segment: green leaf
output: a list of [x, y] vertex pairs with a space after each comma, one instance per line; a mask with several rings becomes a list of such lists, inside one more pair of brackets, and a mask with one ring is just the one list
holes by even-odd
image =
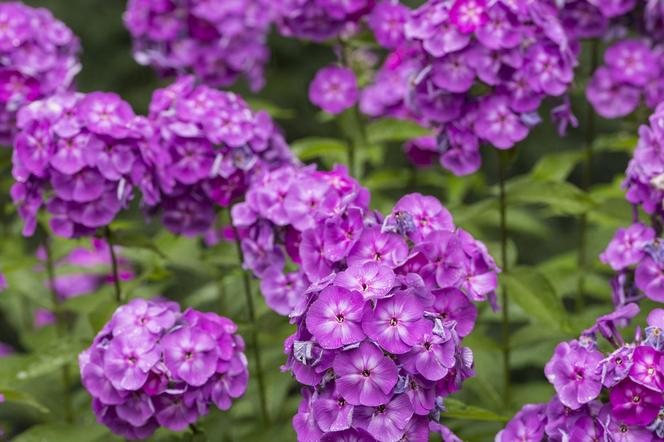
[[370, 190], [374, 191], [392, 189], [401, 189], [405, 187], [410, 177], [410, 173], [404, 169], [391, 170], [387, 169], [382, 169], [374, 172], [365, 179], [363, 184]]
[[108, 433], [107, 429], [100, 425], [91, 425], [54, 423], [33, 426], [13, 439], [13, 442], [91, 442], [96, 440]]
[[528, 267], [517, 267], [501, 275], [501, 280], [507, 287], [510, 299], [520, 307], [528, 316], [537, 321], [558, 330], [568, 330], [569, 326], [566, 320], [564, 308], [553, 287], [547, 278], [534, 268]]
[[371, 144], [375, 144], [389, 142], [401, 142], [424, 136], [431, 135], [431, 131], [422, 127], [416, 123], [410, 121], [393, 119], [381, 119], [367, 124], [367, 141]]
[[517, 205], [528, 204], [543, 205], [552, 210], [555, 214], [576, 215], [588, 212], [595, 206], [594, 200], [588, 195], [572, 184], [565, 182], [545, 181], [535, 180], [529, 177], [518, 177], [509, 181], [506, 189], [507, 195], [507, 200], [509, 205]]
[[509, 420], [509, 417], [503, 416], [495, 413], [491, 411], [474, 406], [468, 405], [458, 400], [450, 398], [446, 398], [444, 402], [446, 410], [443, 414], [444, 417], [468, 420], [501, 422], [505, 422]]
[[332, 159], [334, 161], [342, 161], [346, 158], [348, 150], [347, 144], [337, 139], [329, 138], [310, 137], [294, 141], [291, 145], [291, 149], [298, 157], [301, 161], [310, 161], [320, 157]]
[[631, 154], [635, 148], [638, 142], [638, 137], [635, 132], [621, 132], [617, 133], [613, 133], [609, 135], [601, 135], [596, 138], [593, 144], [593, 150], [599, 152], [603, 151], [608, 152], [625, 152]]
[[146, 236], [145, 233], [137, 231], [117, 230], [113, 232], [113, 242], [114, 244], [129, 248], [135, 248], [148, 250], [153, 252], [164, 259], [168, 258], [165, 253], [162, 252], [152, 239]]
[[284, 109], [279, 107], [273, 103], [262, 99], [256, 98], [251, 98], [246, 100], [252, 109], [259, 111], [263, 110], [267, 112], [271, 116], [276, 119], [289, 119], [294, 118], [295, 114], [294, 110], [290, 109]]
[[64, 339], [46, 348], [40, 349], [26, 359], [24, 364], [16, 375], [17, 379], [23, 381], [35, 378], [50, 373], [68, 363], [75, 363], [77, 356], [86, 346], [80, 341], [69, 339]]
[[93, 311], [88, 314], [88, 320], [93, 330], [94, 334], [98, 333], [111, 318], [113, 314], [117, 308], [117, 305], [114, 301], [108, 300], [107, 301], [101, 302]]
[[15, 403], [32, 407], [43, 413], [50, 413], [49, 409], [43, 405], [36, 399], [31, 395], [25, 392], [9, 389], [0, 389], [0, 395], [4, 396], [5, 402]]
[[536, 180], [561, 182], [565, 181], [576, 165], [582, 157], [581, 152], [575, 151], [569, 151], [567, 152], [560, 152], [544, 155], [535, 165], [531, 173], [532, 178]]

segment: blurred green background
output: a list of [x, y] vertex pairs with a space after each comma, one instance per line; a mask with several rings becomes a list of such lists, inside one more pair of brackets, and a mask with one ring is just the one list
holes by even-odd
[[[599, 314], [610, 311], [609, 271], [596, 258], [618, 226], [630, 224], [631, 210], [620, 189], [620, 181], [635, 143], [636, 126], [648, 115], [646, 111], [619, 122], [597, 121], [592, 143], [596, 152], [592, 162], [592, 186], [587, 194], [581, 191], [583, 150], [588, 136], [590, 114], [583, 93], [589, 65], [589, 49], [585, 47], [571, 98], [581, 125], [562, 140], [548, 121], [548, 106], [540, 110], [544, 122], [514, 152], [509, 176], [521, 178], [512, 181], [508, 224], [510, 229], [509, 258], [512, 264], [545, 278], [534, 282], [529, 296], [552, 295], [561, 307], [550, 320], [544, 313], [534, 319], [518, 305], [513, 308], [512, 339], [514, 393], [511, 404], [503, 403], [499, 315], [484, 306], [475, 333], [466, 340], [476, 355], [477, 377], [468, 381], [456, 399], [489, 411], [457, 407], [449, 414], [459, 419], [443, 419], [467, 441], [489, 441], [511, 413], [526, 402], [547, 401], [553, 390], [544, 379], [542, 369], [557, 341], [574, 336]], [[34, 273], [37, 238], [23, 240], [11, 204], [4, 204], [0, 270], [6, 272], [12, 288], [0, 296], [0, 340], [18, 349], [23, 354], [0, 362], [0, 383], [28, 392], [51, 411], [46, 414], [28, 400], [0, 407], [0, 422], [10, 436], [23, 432], [18, 441], [89, 441], [116, 440], [102, 427], [95, 424], [86, 393], [76, 387], [74, 398], [77, 426], [68, 426], [63, 423], [59, 367], [72, 359], [109, 312], [110, 288], [65, 306], [76, 315], [72, 320], [74, 343], [55, 338], [53, 327], [40, 330], [30, 329], [30, 311], [49, 304], [43, 273]], [[206, 249], [200, 240], [173, 237], [152, 224], [145, 227], [141, 212], [135, 210], [114, 223], [114, 229], [126, 232], [125, 242], [138, 247], [127, 247], [123, 252], [139, 268], [139, 278], [124, 287], [133, 297], [160, 294], [200, 309], [215, 310], [236, 320], [244, 334], [249, 329], [234, 248], [225, 244]], [[387, 211], [402, 194], [414, 191], [436, 195], [452, 210], [456, 223], [487, 243], [493, 254], [498, 259], [497, 151], [484, 146], [482, 171], [467, 177], [455, 177], [439, 168], [414, 171], [404, 156], [401, 140], [395, 139], [366, 148], [363, 183], [373, 192], [373, 206]], [[83, 68], [76, 81], [81, 92], [100, 90], [117, 92], [144, 115], [153, 90], [167, 83], [147, 67], [138, 66], [131, 57], [131, 39], [121, 23], [125, 2], [118, 0], [27, 0], [27, 5], [47, 7], [81, 38]], [[331, 47], [286, 39], [273, 34], [270, 39], [272, 58], [267, 70], [267, 87], [254, 95], [241, 83], [235, 89], [257, 107], [268, 106], [294, 146], [311, 137], [343, 138], [335, 121], [325, 118], [307, 101], [307, 87], [317, 69], [336, 60]], [[230, 413], [213, 411], [201, 422], [209, 440], [276, 441], [296, 440], [289, 424], [299, 401], [299, 389], [279, 367], [284, 361], [281, 342], [293, 330], [286, 320], [267, 311], [254, 283], [255, 301], [258, 306], [261, 348], [266, 360], [272, 425], [268, 430], [259, 426], [255, 382]], [[586, 213], [589, 220], [585, 295], [580, 309], [577, 301], [578, 273], [579, 217]], [[346, 158], [335, 152], [314, 156], [304, 154], [302, 159], [327, 165]], [[57, 256], [64, 256], [77, 242], [57, 240], [53, 247]], [[159, 431], [156, 440], [192, 440], [188, 432], [178, 435]], [[8, 152], [2, 152], [3, 189], [9, 188]], [[139, 241], [140, 235], [150, 238], [149, 247]], [[164, 254], [165, 258], [148, 249], [155, 246]], [[29, 375], [14, 379], [27, 368]], [[73, 378], [77, 378], [77, 367], [72, 365]]]

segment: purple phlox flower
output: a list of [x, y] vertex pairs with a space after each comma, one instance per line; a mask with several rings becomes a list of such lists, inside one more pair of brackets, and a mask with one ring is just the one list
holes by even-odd
[[388, 402], [374, 407], [359, 407], [356, 412], [355, 418], [358, 426], [366, 431], [377, 440], [381, 442], [399, 441], [404, 434], [407, 424], [413, 415], [412, 407], [408, 396], [403, 394], [396, 396]]
[[545, 412], [546, 408], [546, 404], [527, 404], [518, 412], [506, 426], [506, 427], [497, 434], [495, 440], [497, 442], [510, 442], [514, 441], [535, 442], [541, 441], [544, 435], [544, 429], [546, 420], [546, 416]]
[[570, 343], [566, 342], [561, 343], [556, 347], [553, 357], [545, 366], [545, 375], [557, 392], [561, 402], [566, 406], [572, 409], [576, 409], [596, 398], [599, 394], [602, 386], [597, 367], [599, 363], [603, 358], [599, 351], [581, 347], [575, 340]]
[[569, 96], [566, 95], [563, 99], [562, 103], [551, 110], [551, 117], [557, 128], [559, 135], [562, 137], [566, 135], [569, 126], [576, 128], [579, 126], [579, 122], [577, 118], [573, 113]]
[[468, 33], [472, 32], [486, 24], [488, 20], [488, 16], [486, 12], [487, 9], [486, 0], [457, 0], [454, 4], [450, 11], [450, 20], [461, 32]]
[[435, 290], [432, 292], [435, 298], [432, 309], [439, 317], [443, 322], [450, 321], [455, 321], [455, 330], [461, 338], [469, 335], [473, 328], [478, 314], [477, 309], [460, 290], [453, 288], [444, 288], [446, 289]]
[[643, 344], [649, 345], [658, 350], [662, 350], [662, 346], [664, 345], [664, 309], [653, 309], [648, 315], [647, 321], [648, 327], [645, 328], [646, 338]]
[[659, 393], [630, 380], [626, 379], [612, 389], [610, 393], [611, 413], [614, 417], [628, 425], [635, 425], [644, 426], [650, 424], [657, 416], [661, 407], [664, 403], [664, 397]]
[[341, 287], [327, 287], [320, 294], [318, 298], [309, 309], [306, 320], [307, 328], [324, 349], [333, 349], [362, 341], [365, 336], [361, 325], [364, 308], [364, 300], [361, 294], [356, 291], [351, 291]]
[[133, 333], [124, 334], [114, 338], [104, 355], [104, 369], [108, 378], [116, 389], [134, 391], [142, 387], [148, 377], [148, 373], [160, 358], [159, 350], [156, 346], [156, 339], [150, 334], [144, 331], [138, 330]]
[[404, 26], [410, 14], [410, 10], [406, 7], [398, 3], [386, 2], [378, 3], [368, 18], [368, 24], [380, 45], [388, 49], [393, 49], [399, 46], [405, 38], [404, 33]]
[[606, 249], [600, 256], [601, 260], [610, 265], [613, 269], [617, 271], [638, 263], [644, 257], [645, 253], [644, 247], [655, 239], [655, 230], [640, 223], [636, 223], [625, 229], [622, 228], [618, 230]]
[[375, 262], [365, 262], [365, 263], [352, 265], [345, 271], [337, 274], [333, 283], [348, 290], [360, 293], [364, 300], [373, 300], [383, 298], [387, 296], [394, 286], [395, 276], [393, 271], [388, 266]]
[[528, 128], [524, 125], [516, 114], [509, 108], [507, 98], [498, 96], [494, 96], [482, 102], [481, 107], [480, 116], [475, 126], [476, 133], [481, 137], [500, 149], [508, 149], [514, 146], [516, 143], [525, 139], [528, 134]]
[[201, 386], [213, 375], [216, 369], [216, 362], [219, 356], [216, 342], [208, 333], [194, 328], [184, 327], [169, 334], [161, 340], [164, 347], [164, 358], [166, 365], [176, 378], [184, 381], [193, 386]]
[[345, 257], [360, 237], [364, 228], [362, 209], [355, 207], [350, 207], [345, 217], [339, 220], [329, 220], [325, 223], [324, 232], [324, 252], [327, 259], [334, 262], [339, 261]]
[[620, 327], [624, 327], [628, 324], [630, 320], [638, 314], [640, 310], [637, 304], [631, 303], [617, 308], [614, 312], [601, 316], [596, 320], [595, 327], [605, 339], [617, 346], [623, 345], [623, 339], [617, 328]]
[[632, 345], [625, 345], [615, 350], [598, 364], [598, 369], [601, 370], [601, 379], [604, 386], [609, 388], [614, 386], [627, 377], [632, 367], [634, 348]]
[[310, 86], [309, 93], [309, 98], [313, 103], [327, 112], [334, 114], [338, 114], [351, 107], [356, 103], [359, 95], [356, 77], [351, 69], [335, 66], [330, 66], [319, 70]]
[[612, 71], [608, 68], [602, 66], [596, 70], [586, 89], [586, 96], [597, 113], [606, 118], [612, 119], [626, 116], [635, 110], [638, 105], [640, 98], [640, 90], [634, 86], [622, 83], [613, 77]]
[[137, 298], [122, 306], [117, 310], [113, 317], [114, 331], [115, 335], [131, 333], [137, 330], [144, 330], [153, 334], [158, 334], [169, 329], [175, 324], [177, 311], [172, 309], [167, 303], [153, 303], [143, 299]]
[[664, 301], [664, 273], [662, 269], [664, 268], [664, 263], [660, 264], [650, 256], [646, 256], [637, 266], [635, 274], [635, 282], [637, 287], [644, 292], [647, 297], [655, 301], [661, 302]]
[[368, 307], [365, 311], [362, 320], [362, 328], [367, 335], [374, 340], [383, 348], [391, 353], [402, 354], [407, 352], [420, 341], [421, 337], [427, 330], [427, 324], [423, 316], [423, 308], [417, 298], [409, 294], [401, 292], [389, 298], [379, 300], [374, 308]]
[[431, 271], [435, 276], [435, 280], [439, 287], [446, 287], [455, 286], [460, 280], [463, 274], [463, 265], [465, 260], [465, 256], [459, 238], [454, 233], [447, 231], [435, 231], [425, 237], [423, 241], [414, 249], [425, 255], [430, 262], [425, 268]]
[[308, 284], [306, 277], [300, 272], [284, 273], [273, 267], [262, 274], [262, 278], [260, 283], [261, 291], [265, 298], [266, 304], [273, 310], [279, 314], [283, 315], [287, 315], [292, 312], [294, 307], [298, 301], [298, 297], [303, 296]]
[[656, 58], [646, 43], [635, 40], [623, 40], [611, 46], [605, 53], [605, 61], [607, 65], [611, 70], [611, 74], [615, 80], [637, 86], [644, 86], [652, 76], [659, 71]]
[[378, 347], [368, 342], [364, 342], [357, 348], [340, 353], [335, 358], [333, 365], [334, 372], [337, 377], [336, 382], [337, 390], [350, 405], [363, 405], [373, 407], [377, 407], [385, 403], [389, 400], [391, 393], [397, 382], [397, 368], [394, 362], [382, 353]]
[[348, 404], [344, 398], [339, 393], [334, 391], [334, 385], [328, 385], [324, 391], [315, 395], [312, 407], [315, 420], [320, 429], [324, 432], [333, 432], [346, 430], [350, 428], [353, 421], [354, 413], [354, 406]]
[[569, 435], [570, 441], [577, 441], [581, 442], [590, 441], [599, 441], [604, 435], [604, 428], [598, 420], [590, 416], [582, 416], [573, 423]]
[[448, 335], [447, 339], [433, 333], [433, 324], [428, 324], [429, 331], [421, 336], [420, 342], [408, 353], [401, 358], [405, 368], [412, 373], [418, 373], [430, 381], [437, 381], [443, 379], [456, 364], [455, 351], [455, 343]]
[[632, 357], [632, 365], [629, 374], [631, 380], [650, 389], [661, 393], [664, 389], [664, 377], [662, 373], [662, 353], [654, 348], [647, 346], [638, 346], [634, 351]]
[[408, 246], [404, 239], [398, 235], [393, 233], [381, 233], [381, 229], [378, 225], [370, 228], [365, 229], [360, 237], [348, 253], [347, 261], [349, 266], [370, 262], [378, 263], [393, 268], [402, 264], [406, 259], [408, 255]]
[[417, 243], [434, 231], [444, 230], [453, 231], [455, 228], [452, 217], [449, 211], [441, 205], [439, 201], [435, 198], [430, 196], [424, 196], [418, 193], [414, 193], [402, 197], [396, 204], [394, 208], [393, 213], [403, 212], [409, 214], [415, 226], [415, 230], [408, 232], [408, 236], [413, 241]]

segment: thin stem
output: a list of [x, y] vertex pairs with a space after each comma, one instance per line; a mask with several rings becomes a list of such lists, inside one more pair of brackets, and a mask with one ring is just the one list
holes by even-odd
[[[506, 187], [505, 186], [508, 162], [507, 153], [503, 151], [498, 152], [499, 158], [499, 184], [500, 194], [499, 198], [500, 218], [501, 267], [503, 275], [507, 274], [509, 269], [508, 265], [507, 248], [508, 240]], [[511, 403], [510, 340], [509, 300], [507, 287], [504, 282], [501, 287], [502, 323], [502, 344], [503, 360], [504, 382], [504, 402], [506, 407], [509, 407]]]
[[[46, 268], [48, 279], [48, 283], [51, 295], [56, 321], [56, 330], [59, 338], [64, 338], [66, 334], [67, 320], [61, 308], [60, 298], [57, 292], [55, 284], [55, 273], [53, 257], [48, 236], [45, 236], [43, 243], [46, 256]], [[72, 383], [71, 378], [70, 364], [66, 364], [62, 367], [61, 376], [63, 387], [63, 411], [66, 422], [73, 423], [74, 419], [72, 401], [70, 388]]]
[[[577, 293], [575, 305], [577, 312], [583, 310], [585, 303], [585, 282], [588, 264], [587, 256], [588, 232], [588, 218], [586, 213], [581, 215], [579, 222], [579, 239], [578, 260], [579, 274], [577, 284]], [[581, 185], [581, 189], [586, 192], [590, 189], [592, 182], [593, 145], [596, 137], [596, 115], [594, 109], [589, 102], [586, 111], [586, 126], [583, 161], [583, 172]], [[599, 41], [595, 38], [591, 43], [591, 64], [588, 77], [592, 77], [599, 63]]]
[[[250, 334], [255, 364], [255, 370], [259, 391], [259, 403], [262, 415], [264, 425], [269, 426], [269, 417], [267, 405], [267, 399], [264, 374], [262, 367], [262, 359], [259, 346], [258, 332], [255, 309], [252, 295], [250, 278], [248, 273], [242, 268], [242, 274], [243, 286], [245, 295], [251, 330]], [[243, 252], [240, 244], [238, 231], [234, 225], [233, 229], [237, 254], [241, 267], [244, 260]]]
[[115, 300], [118, 305], [122, 305], [123, 301], [122, 289], [119, 274], [117, 257], [114, 249], [113, 240], [113, 235], [111, 230], [108, 225], [105, 229], [105, 236], [109, 250], [111, 261], [113, 280], [115, 292]]

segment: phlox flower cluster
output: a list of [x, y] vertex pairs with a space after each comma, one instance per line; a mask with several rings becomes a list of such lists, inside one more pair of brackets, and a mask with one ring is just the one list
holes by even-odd
[[644, 211], [661, 219], [664, 214], [664, 105], [659, 105], [649, 119], [649, 124], [640, 126], [638, 143], [627, 169], [624, 185], [627, 200], [632, 204], [640, 206]]
[[149, 120], [154, 130], [148, 141], [151, 151], [155, 153], [156, 172], [155, 197], [145, 201], [151, 212], [161, 211], [163, 224], [173, 232], [186, 235], [195, 235], [205, 232], [213, 225], [215, 217], [214, 205], [229, 206], [233, 200], [243, 195], [254, 173], [292, 161], [292, 156], [282, 135], [266, 112], [253, 112], [242, 98], [232, 92], [224, 92], [202, 85], [197, 86], [193, 75], [179, 79], [169, 86], [154, 93], [150, 106]]
[[264, 67], [270, 55], [265, 41], [274, 15], [274, 2], [267, 0], [130, 0], [124, 16], [125, 25], [133, 37], [134, 57], [138, 63], [152, 66], [165, 75], [194, 74], [205, 83], [214, 86], [230, 86], [242, 75], [246, 76], [251, 88], [257, 90], [264, 85]]
[[15, 121], [16, 113], [21, 106], [38, 99], [69, 89], [75, 76], [80, 70], [78, 55], [80, 47], [78, 39], [66, 25], [55, 18], [47, 9], [30, 7], [18, 2], [2, 2], [0, 8], [0, 144], [10, 144], [15, 130]]
[[598, 114], [610, 119], [623, 117], [635, 111], [643, 99], [649, 108], [655, 108], [664, 98], [664, 83], [661, 78], [664, 73], [664, 48], [659, 45], [654, 45], [645, 40], [631, 39], [625, 39], [617, 42], [609, 47], [604, 54], [604, 65], [596, 70], [586, 89], [586, 96]]
[[[610, 314], [600, 317], [592, 328], [585, 331], [579, 339], [561, 343], [556, 348], [552, 358], [545, 367], [546, 377], [556, 390], [556, 394], [548, 404], [530, 404], [525, 406], [496, 437], [497, 442], [520, 440], [529, 442], [546, 441], [584, 441], [659, 442], [664, 440], [664, 367], [660, 362], [664, 348], [664, 310], [656, 309], [649, 313], [644, 334], [638, 328], [633, 342], [625, 342], [618, 329], [640, 312], [636, 304], [626, 304]], [[614, 347], [607, 352], [600, 350], [597, 341], [598, 334]]]
[[89, 94], [69, 93], [50, 97], [24, 106], [18, 113], [17, 124], [19, 131], [14, 140], [13, 165], [12, 173], [16, 182], [11, 189], [12, 198], [24, 223], [23, 234], [29, 236], [35, 232], [38, 211], [44, 206], [50, 216], [49, 224], [55, 234], [69, 238], [91, 235], [100, 227], [108, 225], [133, 196], [133, 187], [140, 187], [146, 199], [150, 196], [148, 186], [152, 162], [148, 150], [142, 147], [151, 129], [146, 119], [135, 115], [129, 104], [113, 93], [94, 92]]
[[[93, 238], [88, 247], [76, 247], [65, 256], [54, 263], [54, 269], [65, 269], [54, 277], [53, 287], [60, 301], [94, 293], [104, 286], [114, 285], [114, 276], [112, 272], [110, 250], [107, 242], [101, 239]], [[134, 270], [130, 262], [122, 256], [120, 246], [114, 246], [118, 267], [118, 276], [121, 281], [129, 281], [135, 278]], [[41, 328], [54, 323], [56, 318], [50, 309], [38, 308], [34, 313], [34, 328]], [[37, 250], [37, 258], [43, 263], [47, 260], [46, 250], [42, 247]], [[43, 264], [35, 269], [43, 274], [45, 270]], [[44, 285], [48, 286], [50, 282], [46, 281]]]
[[277, 3], [276, 20], [279, 31], [283, 36], [320, 42], [347, 33], [352, 33], [357, 29], [359, 21], [369, 13], [375, 5], [376, 0], [284, 0]]
[[664, 49], [658, 44], [664, 36], [662, 29], [664, 22], [664, 3], [660, 0], [601, 0], [568, 0], [559, 2], [561, 19], [569, 38], [576, 40], [594, 38], [612, 42], [604, 54], [604, 64], [596, 70], [587, 86], [586, 96], [598, 114], [609, 119], [621, 118], [633, 112], [643, 100], [651, 110], [664, 99], [664, 83], [661, 79], [664, 68]]
[[660, 239], [656, 237], [656, 230], [637, 221], [627, 228], [620, 228], [600, 257], [603, 262], [610, 265], [617, 273], [612, 282], [614, 304], [618, 306], [631, 302], [635, 302], [642, 298], [641, 292], [652, 301], [664, 302], [664, 259], [664, 245]]
[[244, 394], [249, 378], [243, 340], [236, 332], [238, 327], [230, 320], [212, 313], [204, 313], [190, 309], [181, 314], [177, 303], [136, 299], [120, 307], [95, 338], [90, 348], [78, 355], [82, 384], [93, 397], [92, 406], [99, 423], [107, 426], [115, 433], [127, 439], [145, 439], [161, 426], [176, 431], [181, 431], [207, 413], [212, 404], [225, 411], [230, 408], [234, 399]]
[[[384, 441], [428, 439], [430, 419], [436, 420], [443, 407], [443, 397], [459, 388], [464, 379], [473, 375], [473, 358], [471, 350], [462, 346], [462, 339], [472, 331], [478, 313], [473, 301], [482, 301], [493, 295], [497, 282], [497, 267], [484, 246], [465, 231], [454, 226], [450, 213], [433, 197], [411, 194], [403, 197], [387, 217], [368, 209], [368, 193], [348, 177], [345, 170], [337, 168], [331, 172], [319, 172], [312, 168], [296, 170], [285, 168], [266, 176], [260, 187], [249, 189], [246, 202], [236, 205], [232, 211], [234, 224], [240, 228], [246, 266], [259, 276], [268, 304], [281, 313], [289, 313], [298, 330], [284, 342], [288, 360], [285, 367], [303, 386], [303, 400], [293, 421], [299, 440], [343, 440], [345, 436]], [[294, 273], [283, 273], [287, 257], [299, 267]]]
[[411, 12], [404, 25], [404, 42], [391, 53], [371, 84], [362, 93], [360, 107], [365, 114], [375, 117], [389, 116], [412, 119], [436, 129], [437, 136], [414, 141], [406, 148], [418, 165], [432, 164], [436, 160], [458, 176], [475, 172], [480, 166], [479, 146], [484, 142], [501, 149], [509, 149], [527, 136], [531, 128], [541, 121], [537, 111], [545, 97], [561, 97], [562, 106], [555, 109], [555, 118], [564, 122], [560, 127], [576, 123], [564, 95], [572, 82], [578, 44], [569, 40], [558, 18], [556, 8], [547, 2], [528, 2], [469, 0], [429, 0], [422, 6]]

